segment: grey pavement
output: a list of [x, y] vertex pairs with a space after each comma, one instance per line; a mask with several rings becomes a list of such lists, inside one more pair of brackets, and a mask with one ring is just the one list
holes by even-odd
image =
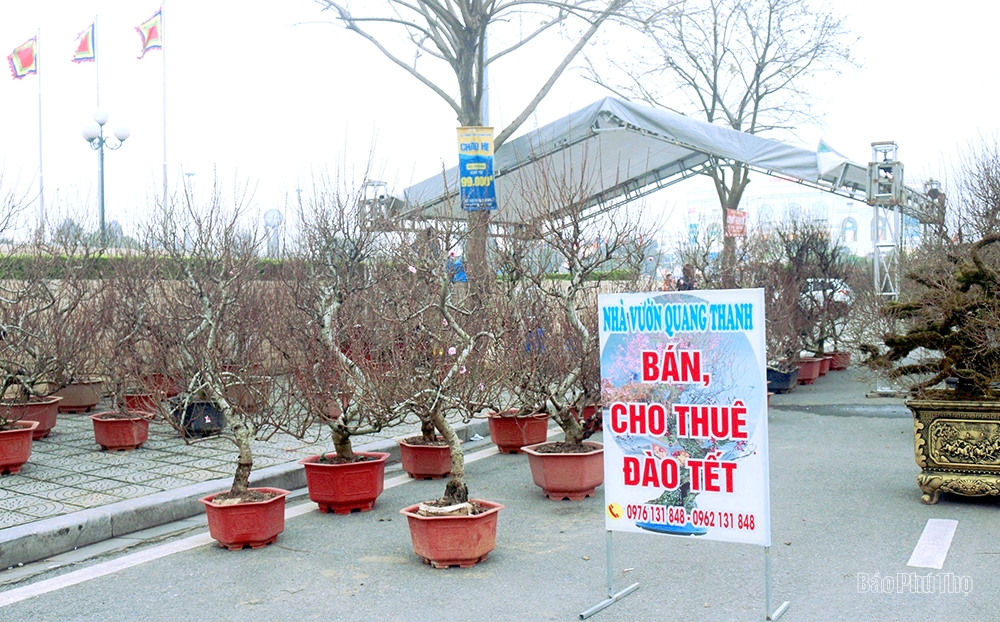
[[[255, 551], [232, 552], [213, 546], [197, 546], [71, 585], [73, 577], [129, 558], [118, 551], [75, 561], [0, 588], [0, 597], [43, 581], [66, 581], [67, 587], [0, 607], [0, 620], [184, 620], [205, 615], [218, 620], [423, 620], [450, 617], [497, 620], [569, 620], [605, 597], [605, 539], [602, 495], [576, 503], [547, 501], [531, 481], [525, 456], [491, 455], [467, 465], [472, 495], [501, 502], [497, 549], [484, 562], [470, 569], [431, 570], [413, 554], [401, 507], [441, 495], [441, 481], [409, 481], [388, 487], [371, 512], [340, 516], [321, 514], [298, 493], [288, 504], [304, 504], [274, 545]], [[770, 419], [773, 593], [776, 602], [792, 603], [782, 620], [1000, 621], [1000, 543], [996, 499], [976, 500], [944, 495], [937, 506], [921, 505], [913, 456], [912, 421], [899, 400], [863, 397], [871, 387], [862, 373], [853, 370], [832, 373], [815, 384], [772, 399]], [[615, 534], [613, 570], [616, 590], [637, 581], [641, 589], [595, 616], [593, 620], [763, 620], [763, 550], [759, 547], [646, 534]], [[957, 519], [955, 538], [941, 571], [905, 566], [928, 519]], [[970, 593], [872, 593], [859, 578], [908, 576], [912, 573], [966, 578]], [[154, 553], [204, 533], [204, 520], [186, 519], [183, 535], [169, 535], [171, 524], [133, 548], [132, 556]]]

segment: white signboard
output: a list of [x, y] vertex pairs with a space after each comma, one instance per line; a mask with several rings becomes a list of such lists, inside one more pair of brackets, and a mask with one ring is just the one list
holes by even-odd
[[599, 297], [605, 480], [605, 509], [607, 530], [654, 533], [770, 546], [770, 524], [766, 370], [763, 289], [606, 294]]

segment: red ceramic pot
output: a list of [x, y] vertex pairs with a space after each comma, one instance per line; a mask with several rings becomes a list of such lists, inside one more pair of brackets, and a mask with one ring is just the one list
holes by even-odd
[[850, 364], [851, 353], [848, 351], [836, 351], [831, 353], [832, 357], [831, 364], [831, 370], [841, 371], [847, 369]]
[[372, 458], [368, 460], [347, 463], [321, 462], [319, 455], [309, 457], [298, 462], [304, 466], [310, 499], [317, 503], [321, 512], [326, 513], [332, 510], [336, 514], [348, 514], [354, 511], [368, 511], [372, 509], [378, 496], [383, 492], [385, 464], [391, 454], [380, 452], [356, 452], [357, 456]]
[[90, 416], [94, 426], [95, 441], [104, 450], [133, 450], [145, 443], [148, 438], [149, 420], [153, 414], [134, 411], [129, 412], [134, 416], [126, 419], [107, 417], [110, 413], [106, 412], [98, 413]]
[[822, 358], [807, 357], [799, 359], [799, 372], [797, 382], [799, 384], [812, 384], [819, 377]]
[[543, 413], [515, 416], [508, 414], [491, 413], [488, 419], [490, 435], [492, 440], [497, 446], [501, 453], [517, 454], [523, 446], [540, 443], [546, 440], [548, 432], [548, 414]]
[[821, 377], [826, 375], [830, 371], [832, 359], [832, 355], [827, 354], [820, 358], [820, 369], [819, 374]]
[[33, 438], [33, 432], [39, 425], [37, 421], [16, 421], [11, 424], [15, 429], [0, 431], [0, 473], [18, 474], [30, 457]]
[[426, 563], [436, 568], [447, 568], [453, 566], [468, 568], [485, 559], [495, 547], [498, 512], [505, 507], [501, 504], [482, 500], [469, 500], [477, 503], [487, 511], [479, 514], [466, 516], [439, 516], [427, 517], [416, 514], [419, 504], [405, 508], [399, 512], [408, 518], [409, 525], [414, 552]]
[[56, 424], [59, 410], [59, 404], [63, 397], [50, 396], [43, 398], [33, 398], [27, 403], [14, 403], [8, 402], [0, 403], [0, 409], [5, 410], [4, 419], [18, 421], [33, 421], [38, 423], [32, 434], [33, 441], [47, 436]]
[[[413, 439], [402, 439], [397, 441], [400, 446], [400, 457], [403, 470], [416, 479], [433, 479], [445, 477], [451, 473], [451, 457], [449, 445], [435, 445], [415, 444], [408, 442]], [[437, 440], [442, 440], [439, 436]]]
[[198, 500], [205, 505], [211, 537], [219, 542], [220, 546], [233, 550], [238, 550], [248, 546], [255, 549], [263, 547], [275, 541], [277, 537], [284, 529], [285, 513], [285, 498], [290, 491], [276, 488], [261, 487], [250, 489], [256, 491], [275, 494], [276, 496], [265, 501], [224, 505], [217, 505], [211, 502], [218, 493], [204, 497]]
[[596, 487], [602, 484], [604, 476], [603, 444], [591, 441], [584, 441], [584, 445], [596, 448], [596, 451], [585, 453], [541, 453], [536, 449], [545, 443], [523, 447], [522, 451], [527, 454], [533, 480], [535, 484], [542, 488], [544, 495], [554, 500], [581, 500], [595, 494]]
[[177, 395], [181, 392], [181, 386], [180, 382], [163, 374], [155, 373], [147, 376], [143, 379], [144, 387], [156, 394], [162, 395], [163, 399], [168, 399]]
[[99, 403], [103, 389], [103, 384], [101, 380], [92, 380], [73, 383], [52, 394], [63, 398], [58, 407], [60, 413], [83, 413], [88, 412]]
[[129, 412], [156, 413], [158, 409], [158, 405], [159, 401], [154, 393], [131, 393], [123, 396], [124, 405]]

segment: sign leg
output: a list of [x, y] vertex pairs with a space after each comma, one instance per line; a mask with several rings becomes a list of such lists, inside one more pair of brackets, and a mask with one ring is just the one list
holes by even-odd
[[787, 609], [790, 605], [790, 602], [784, 601], [777, 610], [772, 611], [771, 576], [770, 546], [764, 546], [765, 566], [765, 620], [770, 621], [777, 620]]
[[612, 533], [609, 529], [606, 533], [606, 564], [607, 598], [579, 614], [580, 619], [586, 619], [635, 591], [639, 588], [639, 583], [634, 583], [617, 593], [614, 592], [613, 582], [614, 576], [612, 549]]

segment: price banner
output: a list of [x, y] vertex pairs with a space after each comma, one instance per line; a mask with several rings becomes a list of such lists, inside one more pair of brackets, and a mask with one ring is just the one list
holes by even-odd
[[605, 482], [605, 515], [607, 530], [675, 535], [770, 546], [770, 525], [766, 369], [763, 289], [603, 294], [599, 298]]
[[494, 178], [493, 127], [458, 127], [459, 177], [461, 208], [466, 211], [491, 211], [497, 208]]

